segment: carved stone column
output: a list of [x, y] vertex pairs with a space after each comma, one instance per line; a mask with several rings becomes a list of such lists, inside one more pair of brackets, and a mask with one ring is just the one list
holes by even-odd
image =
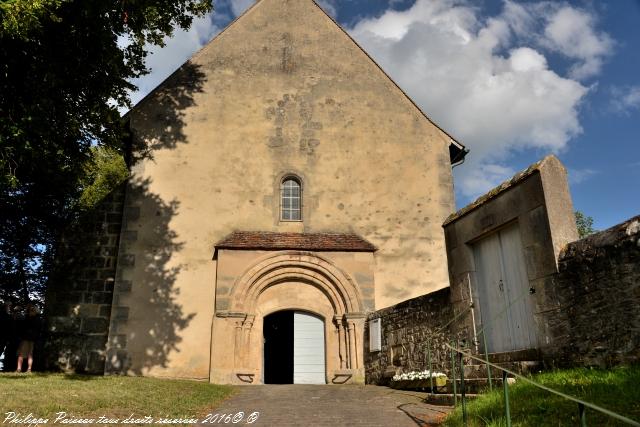
[[355, 328], [352, 322], [347, 321], [347, 325], [349, 338], [349, 368], [352, 369], [357, 369], [357, 356], [356, 341], [356, 337]]
[[357, 350], [363, 347], [362, 339], [363, 335], [364, 323], [366, 315], [362, 313], [346, 313], [344, 317], [348, 329], [349, 341], [349, 368], [353, 370], [363, 368], [363, 360], [359, 360], [363, 357], [363, 354]]
[[242, 329], [243, 319], [237, 318], [235, 320], [234, 343], [234, 368], [236, 368], [241, 364], [242, 360], [241, 354], [242, 346]]
[[344, 336], [345, 360], [345, 369], [351, 369], [352, 362], [351, 359], [351, 355], [352, 351], [351, 346], [351, 335], [348, 327], [348, 323], [345, 316], [341, 320], [341, 324]]
[[[229, 319], [229, 321], [233, 321], [234, 330], [233, 337], [234, 340], [233, 345], [233, 364], [234, 368], [239, 367], [243, 362], [242, 354], [244, 345], [243, 329], [243, 325], [247, 317], [247, 313], [237, 312], [231, 312], [221, 311], [216, 313], [216, 317]], [[251, 322], [253, 324], [253, 318]]]
[[343, 325], [343, 321], [342, 317], [334, 316], [333, 320], [336, 327], [337, 338], [338, 344], [338, 354], [340, 362], [339, 369], [346, 369], [345, 344], [345, 333]]
[[241, 354], [241, 368], [245, 368], [248, 367], [250, 360], [251, 345], [250, 340], [251, 336], [251, 332], [255, 318], [255, 315], [248, 315], [244, 321], [242, 326], [243, 332]]

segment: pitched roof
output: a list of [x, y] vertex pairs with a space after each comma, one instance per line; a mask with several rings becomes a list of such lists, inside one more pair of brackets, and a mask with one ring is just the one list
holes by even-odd
[[[398, 84], [378, 63], [339, 23], [320, 6], [317, 0], [311, 0], [315, 5], [353, 42], [383, 74], [421, 114], [426, 120], [451, 139], [451, 148], [452, 152], [451, 157], [453, 162], [454, 156], [453, 151], [457, 156], [461, 153], [463, 158], [469, 151], [467, 148], [448, 132], [446, 131], [431, 119]], [[256, 3], [257, 3], [262, 0], [257, 0]]]
[[[326, 17], [332, 21], [335, 25], [377, 68], [401, 93], [420, 113], [425, 119], [439, 130], [450, 139], [450, 157], [452, 163], [456, 163], [462, 160], [470, 152], [467, 148], [448, 132], [441, 127], [430, 118], [415, 102], [386, 72], [335, 19], [325, 12], [323, 8], [319, 5], [317, 0], [308, 0], [323, 13]], [[172, 76], [177, 73], [188, 63], [195, 57], [205, 50], [209, 45], [213, 43], [224, 33], [245, 16], [253, 12], [263, 0], [255, 0], [254, 4], [252, 5], [207, 43], [189, 59], [184, 63], [173, 73], [152, 90], [127, 112], [123, 117], [126, 119], [130, 112], [136, 109], [148, 99], [150, 99], [153, 93], [170, 81]]]
[[217, 251], [221, 249], [250, 250], [297, 250], [320, 251], [367, 252], [374, 252], [378, 249], [374, 245], [355, 234], [349, 233], [290, 233], [247, 231], [236, 231], [226, 237], [215, 245], [214, 260], [217, 256]]
[[485, 194], [479, 197], [473, 202], [452, 214], [444, 221], [443, 226], [446, 226], [455, 220], [467, 214], [502, 193], [506, 191], [541, 169], [549, 161], [560, 161], [553, 155], [549, 155], [514, 175], [511, 179], [505, 181]]

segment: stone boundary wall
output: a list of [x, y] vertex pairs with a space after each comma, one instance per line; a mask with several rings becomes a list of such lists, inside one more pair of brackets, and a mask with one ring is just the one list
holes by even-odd
[[106, 197], [95, 209], [82, 215], [76, 223], [68, 229], [64, 236], [56, 258], [56, 264], [47, 288], [45, 315], [47, 326], [47, 334], [45, 346], [45, 369], [96, 374], [103, 375], [105, 363], [105, 351], [112, 308], [112, 302], [122, 218], [125, 189], [124, 183]]
[[[538, 350], [546, 368], [583, 366], [594, 366], [605, 368], [621, 364], [640, 364], [640, 215], [628, 221], [583, 239], [570, 243], [561, 251], [558, 262], [559, 272], [549, 277], [545, 284], [544, 292], [547, 310], [538, 313], [538, 320], [547, 326], [546, 342]], [[434, 333], [455, 317], [455, 288], [446, 288], [370, 314], [367, 320], [380, 318], [382, 325], [382, 351], [369, 352], [369, 322], [365, 324], [364, 354], [367, 384], [387, 385], [396, 373], [428, 369], [426, 346], [428, 336], [432, 338], [432, 368], [450, 375], [450, 354], [443, 345], [456, 336], [462, 346], [472, 346], [472, 342], [463, 340], [469, 337], [469, 331], [460, 329], [460, 323], [464, 323], [465, 315], [440, 332]], [[501, 362], [517, 361], [520, 354], [504, 353]]]
[[[450, 364], [450, 353], [443, 344], [452, 338], [447, 327], [441, 332], [436, 331], [447, 324], [454, 316], [453, 308], [450, 302], [450, 288], [445, 288], [438, 291], [405, 301], [399, 304], [371, 313], [368, 317], [365, 326], [364, 352], [366, 384], [387, 385], [393, 376], [398, 373], [422, 370], [428, 369], [427, 342], [431, 337], [431, 355], [433, 370], [449, 374]], [[369, 352], [369, 321], [377, 318], [381, 319], [382, 350], [377, 352]]]
[[544, 315], [550, 327], [552, 344], [543, 355], [546, 363], [553, 366], [594, 366], [607, 367], [619, 364], [640, 363], [640, 215], [628, 221], [570, 244], [561, 253], [559, 259], [559, 273], [554, 281], [554, 286], [547, 290], [554, 292], [548, 299], [556, 302], [554, 307]]
[[[448, 374], [450, 353], [443, 348], [446, 341], [456, 337], [462, 344], [482, 355], [484, 344], [475, 331], [484, 329], [484, 323], [491, 324], [497, 314], [488, 310], [483, 323], [482, 303], [478, 296], [481, 284], [474, 249], [479, 242], [506, 227], [517, 225], [522, 247], [528, 292], [521, 294], [530, 304], [532, 315], [530, 326], [536, 333], [531, 348], [518, 348], [489, 355], [496, 361], [507, 363], [544, 363], [545, 367], [597, 366], [608, 367], [620, 364], [640, 363], [640, 216], [579, 241], [565, 167], [553, 156], [548, 156], [449, 217], [444, 223], [451, 287], [412, 299], [371, 314], [368, 319], [382, 318], [382, 352], [369, 352], [369, 323], [365, 327], [364, 351], [367, 383], [387, 384], [395, 373], [427, 369], [426, 337], [432, 337], [432, 366]], [[433, 332], [454, 318], [455, 313], [461, 313], [451, 325], [440, 333]]]

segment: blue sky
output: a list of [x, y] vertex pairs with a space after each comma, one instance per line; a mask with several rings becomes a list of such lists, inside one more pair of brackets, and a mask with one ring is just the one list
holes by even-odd
[[[380, 64], [428, 115], [471, 150], [466, 163], [454, 170], [457, 204], [460, 208], [520, 170], [550, 153], [556, 154], [568, 168], [574, 207], [595, 218], [595, 228], [604, 229], [640, 213], [640, 0], [589, 1], [413, 0], [318, 0], [322, 7], [340, 23]], [[177, 32], [163, 48], [153, 48], [148, 62], [153, 72], [136, 82], [140, 90], [132, 95], [134, 103], [147, 93], [248, 7], [254, 0], [218, 0], [213, 14], [197, 20], [189, 31]]]

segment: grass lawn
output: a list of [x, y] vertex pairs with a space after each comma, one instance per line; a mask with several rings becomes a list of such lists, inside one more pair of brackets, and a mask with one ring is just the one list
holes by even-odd
[[[582, 369], [563, 370], [534, 375], [533, 379], [537, 382], [564, 393], [581, 399], [640, 422], [640, 366], [633, 367], [621, 367], [610, 370]], [[545, 391], [521, 381], [509, 387], [512, 426], [579, 426], [577, 404]], [[470, 426], [505, 426], [503, 390], [499, 388], [491, 393], [487, 393], [467, 404]], [[587, 426], [621, 426], [626, 424], [587, 408]], [[443, 423], [446, 427], [462, 426], [462, 412], [460, 405]]]
[[25, 416], [30, 413], [40, 418], [49, 418], [49, 426], [56, 418], [56, 413], [62, 411], [67, 413], [69, 417], [96, 418], [102, 416], [124, 420], [133, 413], [136, 417], [152, 416], [156, 420], [161, 417], [178, 418], [202, 418], [218, 405], [223, 399], [232, 393], [231, 387], [193, 381], [156, 379], [152, 378], [112, 376], [106, 377], [54, 374], [10, 374], [0, 374], [0, 422], [6, 419], [6, 413], [11, 411]]

